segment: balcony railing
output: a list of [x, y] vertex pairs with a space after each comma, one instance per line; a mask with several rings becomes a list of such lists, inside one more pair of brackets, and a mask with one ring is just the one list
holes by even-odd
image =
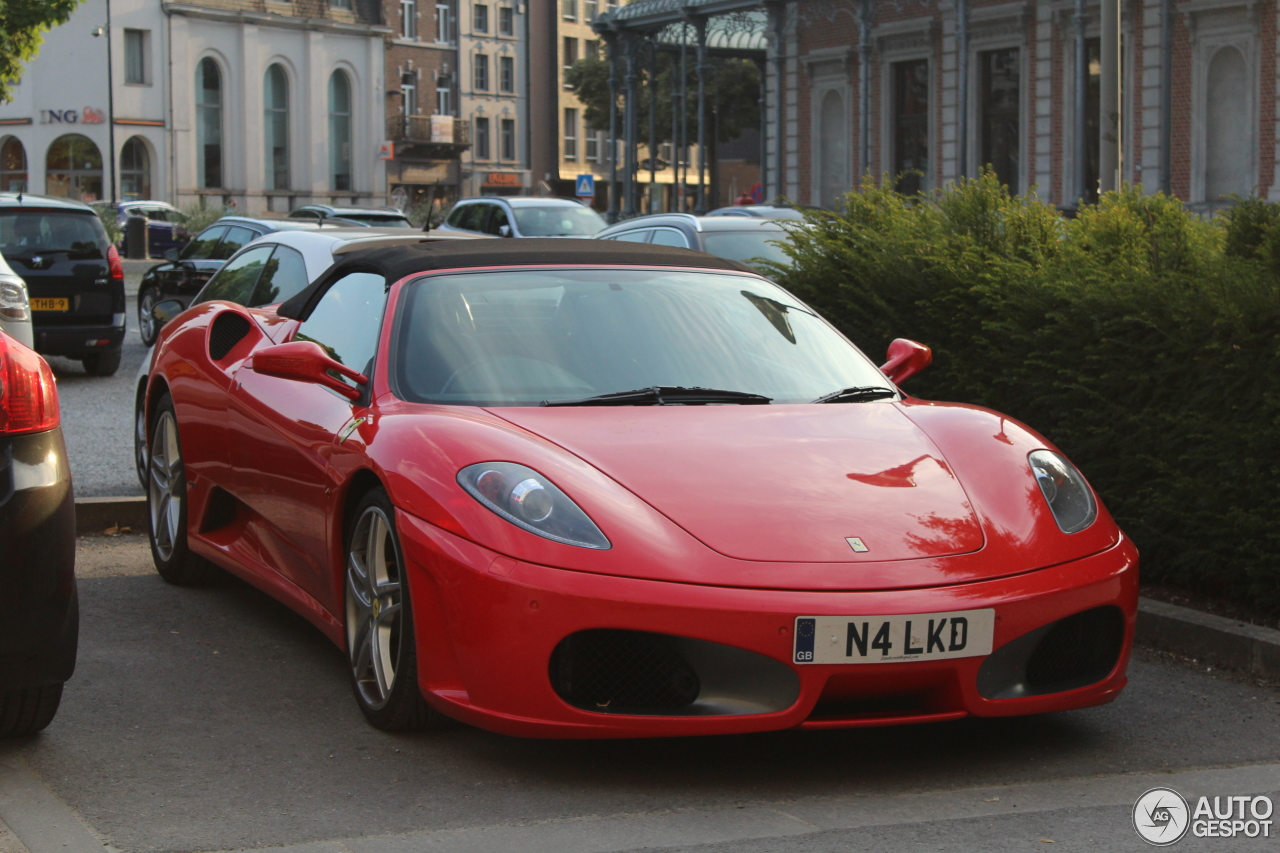
[[465, 147], [470, 145], [469, 123], [450, 116], [430, 115], [394, 115], [387, 118], [387, 138], [394, 141], [407, 143], [449, 145]]
[[166, 0], [165, 5], [193, 6], [222, 11], [270, 14], [301, 18], [325, 19], [375, 25], [383, 24], [380, 0], [279, 0]]

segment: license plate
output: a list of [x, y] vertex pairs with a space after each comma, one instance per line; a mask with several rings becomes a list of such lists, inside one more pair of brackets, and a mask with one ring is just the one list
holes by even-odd
[[994, 609], [902, 615], [796, 617], [793, 661], [798, 664], [864, 664], [940, 660], [991, 654], [994, 629]]
[[29, 301], [31, 310], [36, 311], [66, 311], [70, 310], [69, 298], [31, 298]]

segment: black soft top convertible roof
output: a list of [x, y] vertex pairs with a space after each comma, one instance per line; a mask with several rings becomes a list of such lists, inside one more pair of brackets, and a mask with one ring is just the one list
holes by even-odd
[[755, 270], [741, 263], [686, 249], [618, 241], [562, 238], [509, 239], [440, 241], [352, 251], [303, 290], [282, 304], [278, 310], [279, 315], [304, 320], [314, 305], [333, 282], [352, 272], [369, 271], [382, 275], [389, 284], [414, 274], [446, 270], [501, 266], [668, 266], [759, 274]]

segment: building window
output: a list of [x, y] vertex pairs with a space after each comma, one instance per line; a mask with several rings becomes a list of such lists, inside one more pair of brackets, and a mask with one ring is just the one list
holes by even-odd
[[126, 141], [121, 152], [120, 175], [120, 189], [123, 200], [143, 200], [152, 198], [150, 180], [150, 157], [146, 143], [141, 137], [135, 136]]
[[991, 166], [1000, 182], [1016, 193], [1020, 191], [1020, 50], [1016, 47], [980, 53], [979, 60], [981, 75], [979, 103], [981, 114], [979, 125], [980, 166]]
[[222, 82], [220, 70], [213, 59], [206, 57], [198, 65], [196, 79], [196, 100], [197, 108], [196, 125], [198, 184], [200, 188], [223, 188], [222, 111]]
[[1214, 51], [1208, 63], [1205, 84], [1206, 94], [1204, 160], [1204, 202], [1221, 204], [1229, 201], [1229, 195], [1249, 196], [1253, 190], [1253, 152], [1257, 150], [1257, 140], [1250, 114], [1250, 90], [1252, 76], [1245, 58], [1236, 46], [1225, 45]]
[[598, 14], [598, 0], [584, 0], [583, 12], [585, 20], [589, 22], [595, 18]]
[[499, 7], [499, 34], [505, 36], [510, 36], [514, 35], [514, 10], [508, 6]]
[[578, 110], [574, 108], [564, 108], [564, 159], [569, 160], [576, 160], [578, 155]]
[[353, 0], [330, 0], [329, 4], [331, 8], [349, 11], [353, 11]]
[[589, 125], [584, 125], [584, 156], [587, 161], [599, 161], [600, 143], [599, 132]]
[[592, 59], [596, 59], [600, 58], [599, 44], [599, 40], [584, 40], [584, 45], [583, 58]]
[[401, 75], [401, 94], [402, 116], [418, 115], [419, 111], [417, 95], [417, 72], [406, 72]]
[[279, 64], [273, 64], [267, 70], [264, 86], [264, 132], [266, 160], [265, 189], [284, 190], [289, 188], [289, 99], [287, 75]]
[[505, 93], [513, 93], [515, 89], [514, 76], [515, 78], [515, 67], [514, 58], [509, 56], [502, 56], [500, 59], [500, 90]]
[[417, 4], [417, 0], [401, 0], [401, 28], [402, 38], [408, 40], [416, 40], [418, 36], [417, 29], [417, 19], [418, 15]]
[[516, 159], [516, 145], [515, 120], [503, 118], [500, 123], [501, 127], [501, 159], [510, 161]]
[[571, 37], [564, 37], [563, 42], [563, 53], [564, 67], [566, 71], [572, 67], [578, 60], [578, 39]]
[[577, 0], [561, 0], [562, 11], [562, 15], [565, 20], [573, 21], [577, 20]]
[[436, 92], [437, 96], [436, 113], [442, 115], [454, 115], [452, 91], [448, 77], [441, 77], [437, 82], [437, 87]]
[[352, 93], [350, 79], [345, 72], [338, 70], [331, 75], [329, 86], [329, 139], [331, 166], [331, 186], [334, 191], [348, 191], [352, 189], [352, 165], [351, 149], [352, 127]]
[[94, 142], [81, 134], [68, 134], [55, 139], [48, 149], [46, 160], [46, 193], [51, 196], [69, 198], [85, 202], [95, 201], [102, 197], [103, 170], [100, 151]]
[[475, 33], [489, 33], [489, 9], [488, 5], [482, 4], [476, 4], [473, 8], [473, 28]]
[[485, 160], [490, 159], [490, 120], [486, 117], [475, 117], [474, 122], [474, 159]]
[[929, 187], [929, 78], [929, 62], [922, 59], [892, 64], [892, 173], [897, 179], [897, 191], [910, 195], [916, 194]]
[[474, 87], [477, 91], [487, 91], [489, 88], [489, 68], [488, 55], [477, 53], [474, 57], [473, 63], [474, 75], [473, 83]]
[[452, 17], [450, 5], [439, 3], [436, 6], [436, 41], [440, 43], [452, 43]]
[[149, 37], [149, 31], [136, 29], [124, 29], [125, 83], [129, 85], [150, 85], [150, 71], [148, 59]]

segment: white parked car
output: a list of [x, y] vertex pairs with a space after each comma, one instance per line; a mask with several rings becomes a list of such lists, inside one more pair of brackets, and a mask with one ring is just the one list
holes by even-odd
[[[300, 291], [326, 271], [341, 256], [359, 249], [405, 245], [457, 239], [490, 239], [487, 235], [438, 232], [423, 233], [415, 228], [354, 227], [279, 231], [265, 234], [247, 243], [228, 259], [204, 285], [192, 301], [192, 305], [217, 299], [255, 307], [283, 302]], [[135, 382], [135, 460], [139, 479], [145, 491], [148, 484], [146, 425], [146, 387], [154, 351], [153, 346], [140, 365]], [[166, 315], [176, 315], [188, 307], [177, 299], [158, 302], [154, 309]], [[166, 323], [173, 317], [156, 315]]]
[[4, 258], [0, 255], [0, 330], [14, 338], [29, 348], [34, 348], [34, 341], [27, 287], [23, 279], [15, 274]]

